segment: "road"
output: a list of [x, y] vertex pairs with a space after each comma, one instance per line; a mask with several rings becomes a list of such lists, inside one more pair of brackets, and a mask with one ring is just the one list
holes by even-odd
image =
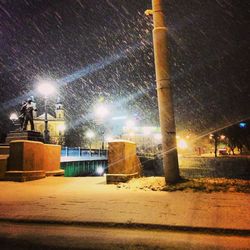
[[246, 157], [220, 157], [216, 158], [212, 157], [179, 157], [180, 168], [180, 172], [183, 177], [190, 178], [201, 178], [205, 177], [216, 178], [234, 178], [241, 179], [250, 180], [250, 158]]
[[35, 224], [26, 224], [0, 223], [0, 234], [1, 250], [27, 249], [25, 250], [34, 249], [38, 250], [42, 249], [111, 249], [194, 249], [249, 249], [250, 245], [250, 237], [217, 235], [166, 231], [162, 230], [153, 230], [110, 228], [105, 228], [77, 226], [57, 225]]

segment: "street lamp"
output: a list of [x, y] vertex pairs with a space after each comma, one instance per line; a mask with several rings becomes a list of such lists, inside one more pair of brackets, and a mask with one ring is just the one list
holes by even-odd
[[17, 125], [16, 122], [18, 119], [18, 117], [16, 113], [11, 113], [9, 119], [11, 120], [13, 125], [16, 126]]
[[110, 111], [107, 105], [103, 104], [104, 103], [100, 103], [96, 105], [94, 109], [95, 119], [100, 126], [101, 128], [101, 134], [102, 138], [101, 149], [104, 150], [104, 136], [105, 132], [104, 121], [107, 117], [109, 115]]
[[109, 115], [109, 110], [107, 106], [103, 104], [100, 104], [96, 106], [94, 110], [94, 111], [96, 118], [96, 119], [100, 120], [98, 119], [102, 120], [107, 117], [108, 113]]
[[45, 106], [45, 116], [44, 121], [45, 123], [44, 138], [45, 143], [47, 143], [49, 142], [49, 138], [48, 121], [48, 113], [47, 106], [48, 96], [52, 95], [55, 91], [55, 89], [53, 85], [49, 82], [48, 81], [44, 81], [40, 83], [38, 87], [38, 91], [44, 96]]
[[93, 131], [89, 130], [88, 130], [85, 135], [87, 135], [85, 136], [89, 139], [90, 145], [90, 157], [91, 155], [91, 148], [92, 140], [95, 136], [95, 133]]

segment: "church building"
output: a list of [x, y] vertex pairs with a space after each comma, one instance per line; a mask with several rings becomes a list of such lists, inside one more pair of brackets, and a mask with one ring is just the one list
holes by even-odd
[[[55, 107], [55, 114], [54, 116], [48, 113], [47, 115], [48, 121], [48, 127], [50, 138], [51, 143], [63, 145], [65, 140], [65, 126], [66, 128], [65, 121], [64, 108], [59, 98], [58, 97]], [[41, 132], [43, 135], [45, 128], [45, 113], [44, 113], [39, 116], [37, 116], [37, 112], [35, 110], [33, 114], [34, 118], [34, 121], [35, 131]]]

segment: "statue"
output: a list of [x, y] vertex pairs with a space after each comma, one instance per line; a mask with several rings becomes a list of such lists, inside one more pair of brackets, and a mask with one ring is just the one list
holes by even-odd
[[24, 102], [21, 108], [20, 112], [19, 121], [20, 119], [21, 129], [24, 131], [28, 130], [27, 129], [28, 122], [30, 122], [31, 128], [31, 130], [34, 130], [33, 113], [33, 111], [37, 111], [36, 106], [35, 108], [31, 98], [30, 98], [26, 101], [28, 102]]

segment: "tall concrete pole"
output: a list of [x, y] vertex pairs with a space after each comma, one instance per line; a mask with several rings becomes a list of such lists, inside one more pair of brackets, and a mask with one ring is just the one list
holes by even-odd
[[176, 142], [176, 133], [174, 115], [173, 106], [172, 95], [169, 72], [168, 56], [167, 33], [167, 28], [165, 23], [165, 19], [163, 7], [163, 0], [152, 0], [153, 11], [152, 9], [154, 26], [153, 33], [154, 57], [155, 65], [157, 89], [158, 103], [160, 122], [162, 138], [163, 162], [166, 183], [174, 183], [178, 181], [180, 177], [179, 174], [179, 170], [177, 153]]

